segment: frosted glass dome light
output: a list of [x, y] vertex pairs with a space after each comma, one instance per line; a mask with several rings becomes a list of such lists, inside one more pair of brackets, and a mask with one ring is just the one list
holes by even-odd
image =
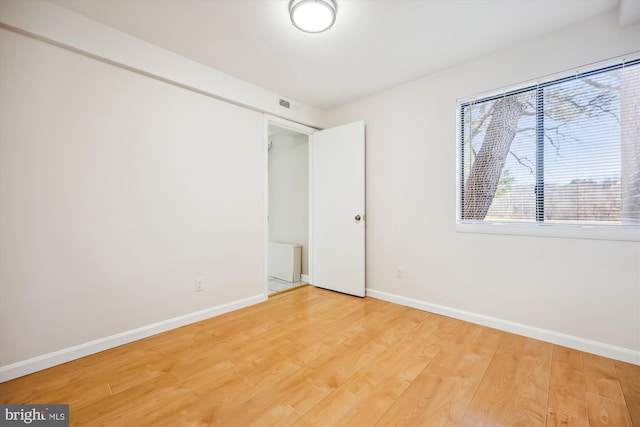
[[332, 27], [336, 19], [337, 8], [337, 4], [336, 0], [290, 0], [289, 5], [289, 11], [292, 22], [294, 26], [302, 31], [310, 33], [319, 33], [327, 30]]

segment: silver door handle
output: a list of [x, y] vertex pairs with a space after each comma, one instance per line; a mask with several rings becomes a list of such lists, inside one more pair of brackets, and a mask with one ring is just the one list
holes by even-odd
[[360, 221], [362, 219], [360, 215], [356, 215], [355, 218], [356, 221]]

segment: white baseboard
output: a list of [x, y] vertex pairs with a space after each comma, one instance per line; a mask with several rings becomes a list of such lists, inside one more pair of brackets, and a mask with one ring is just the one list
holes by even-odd
[[0, 383], [45, 369], [83, 357], [167, 331], [236, 310], [268, 300], [265, 295], [257, 295], [184, 315], [103, 338], [60, 350], [8, 365], [0, 366]]
[[301, 281], [303, 281], [309, 283], [309, 276], [305, 274], [301, 274]]
[[367, 296], [433, 313], [501, 330], [571, 348], [634, 364], [640, 365], [640, 351], [633, 350], [544, 329], [479, 314], [414, 299], [372, 289], [367, 289], [366, 294]]

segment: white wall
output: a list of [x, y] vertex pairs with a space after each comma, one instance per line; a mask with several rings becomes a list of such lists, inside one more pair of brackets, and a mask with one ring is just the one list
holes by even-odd
[[37, 38], [78, 51], [150, 76], [186, 87], [232, 103], [316, 127], [325, 113], [289, 99], [290, 108], [285, 108], [279, 105], [280, 96], [270, 91], [226, 74], [92, 20], [80, 14], [45, 0], [0, 0], [0, 22]]
[[274, 134], [268, 138], [273, 142], [269, 154], [269, 241], [302, 244], [302, 274], [308, 274], [308, 225], [309, 221], [308, 210], [309, 203], [308, 198], [308, 138], [305, 134], [296, 136], [280, 134]]
[[[0, 360], [8, 377], [6, 369], [34, 358], [171, 319], [187, 322], [189, 315], [243, 301], [250, 303], [264, 299], [264, 120], [263, 115], [0, 28]], [[194, 292], [194, 278], [204, 276], [204, 292]]]
[[[397, 88], [330, 111], [328, 120], [331, 126], [363, 118], [367, 124], [367, 288], [369, 294], [612, 356], [640, 362], [640, 243], [632, 242], [455, 233], [456, 129], [456, 103], [457, 99], [631, 52], [640, 50], [640, 30], [638, 26], [618, 28], [616, 14], [609, 14], [506, 50], [451, 68]], [[404, 279], [395, 278], [397, 265], [404, 268]]]

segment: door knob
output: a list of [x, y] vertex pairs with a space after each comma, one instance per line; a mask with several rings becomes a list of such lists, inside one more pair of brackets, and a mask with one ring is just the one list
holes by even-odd
[[361, 220], [361, 216], [360, 215], [356, 215], [355, 218], [356, 221], [360, 221]]

